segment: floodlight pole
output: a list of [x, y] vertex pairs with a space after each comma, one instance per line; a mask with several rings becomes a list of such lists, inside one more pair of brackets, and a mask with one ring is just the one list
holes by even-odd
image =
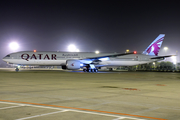
[[177, 70], [178, 57], [178, 51], [176, 51], [176, 67], [175, 65], [176, 69]]
[[[164, 47], [165, 52], [165, 56], [168, 49], [168, 47]], [[165, 60], [166, 62], [166, 59]]]

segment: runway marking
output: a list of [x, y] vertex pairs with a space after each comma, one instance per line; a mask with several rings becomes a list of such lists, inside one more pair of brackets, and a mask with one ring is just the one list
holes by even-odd
[[[122, 120], [127, 118], [127, 117], [121, 117], [117, 118], [112, 120]], [[135, 120], [133, 119], [138, 120], [144, 120], [146, 119], [142, 119], [132, 118], [128, 118], [129, 119]]]
[[[121, 117], [117, 118], [112, 120], [122, 120], [128, 118], [126, 117]], [[141, 119], [133, 118], [129, 118], [127, 119], [138, 120], [144, 120], [146, 119]]]
[[[139, 120], [143, 120], [145, 119], [141, 119], [129, 117], [124, 117], [123, 115], [123, 117], [116, 115], [106, 114], [93, 112], [82, 111], [76, 110], [68, 110], [70, 111], [84, 113], [93, 114], [105, 116], [112, 117], [118, 117], [115, 119], [119, 118], [123, 118], [124, 120], [124, 118], [133, 119]], [[113, 120], [114, 120], [114, 119], [113, 118]]]
[[140, 114], [151, 111], [159, 109], [161, 107], [155, 107], [141, 111], [133, 113], [134, 114]]
[[93, 114], [105, 116], [112, 117], [116, 117], [118, 118], [112, 120], [119, 120], [121, 118], [125, 119], [124, 118], [132, 119], [141, 120], [145, 120], [143, 119], [134, 118], [130, 117], [126, 117], [117, 115], [106, 114], [93, 112], [84, 111], [69, 109], [58, 108], [52, 107], [40, 106], [27, 104], [14, 103], [4, 102], [0, 102], [1, 103], [8, 104], [12, 104], [19, 105], [20, 104], [21, 106], [25, 106], [36, 107], [49, 109], [64, 110], [70, 111], [73, 112], [78, 112], [82, 113]]
[[12, 108], [19, 107], [23, 107], [21, 106], [12, 106], [8, 107], [0, 108], [0, 110]]
[[65, 110], [61, 111], [58, 111], [44, 114], [37, 115], [23, 118], [15, 119], [18, 120], [23, 120], [37, 117], [40, 117], [53, 114], [64, 112], [68, 111], [69, 110]]
[[158, 120], [168, 120], [166, 119], [158, 118], [145, 116], [135, 115], [122, 113], [112, 112], [106, 111], [96, 110], [81, 108], [70, 107], [64, 106], [53, 105], [45, 104], [38, 103], [24, 102], [18, 101], [4, 100], [0, 100], [0, 101], [4, 102], [19, 103], [33, 105], [43, 106], [50, 107], [62, 108], [69, 109], [73, 109], [70, 111], [79, 110], [85, 112], [85, 111], [92, 112], [103, 113], [110, 114], [121, 115], [135, 117], [142, 118], [146, 118]]

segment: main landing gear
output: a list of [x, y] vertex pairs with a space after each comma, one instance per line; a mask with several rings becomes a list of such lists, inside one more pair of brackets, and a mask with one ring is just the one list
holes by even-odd
[[84, 72], [94, 72], [94, 73], [98, 72], [98, 69], [83, 69]]
[[85, 72], [91, 72], [95, 73], [99, 71], [98, 70], [94, 65], [95, 64], [89, 64], [82, 70]]

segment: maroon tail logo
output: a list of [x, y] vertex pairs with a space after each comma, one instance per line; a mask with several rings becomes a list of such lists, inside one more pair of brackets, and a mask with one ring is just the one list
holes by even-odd
[[164, 37], [161, 38], [155, 42], [148, 48], [147, 53], [150, 54], [148, 53], [152, 52], [157, 56], [160, 48], [159, 43], [163, 41]]

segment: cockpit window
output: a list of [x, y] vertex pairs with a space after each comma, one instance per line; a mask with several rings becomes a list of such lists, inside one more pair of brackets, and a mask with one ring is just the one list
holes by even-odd
[[8, 57], [10, 57], [10, 55], [5, 56]]

